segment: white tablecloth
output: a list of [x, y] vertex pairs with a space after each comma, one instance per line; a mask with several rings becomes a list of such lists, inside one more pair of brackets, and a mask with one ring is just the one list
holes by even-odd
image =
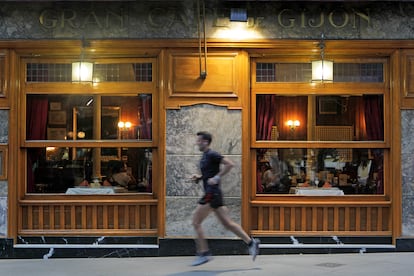
[[338, 188], [296, 188], [295, 190], [295, 194], [297, 195], [316, 196], [342, 196], [344, 195], [343, 191]]
[[74, 188], [68, 188], [66, 192], [66, 194], [112, 194], [116, 193], [115, 188], [117, 187], [103, 187], [99, 188], [81, 187], [76, 187]]

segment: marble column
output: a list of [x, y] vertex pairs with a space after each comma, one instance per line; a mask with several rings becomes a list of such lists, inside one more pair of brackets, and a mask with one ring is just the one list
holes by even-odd
[[[7, 236], [7, 199], [8, 193], [7, 191], [8, 185], [7, 181], [0, 181], [0, 237], [3, 236]], [[0, 110], [0, 143], [3, 144], [7, 144], [8, 142], [8, 130], [9, 122], [8, 124], [9, 116], [9, 111], [7, 110]]]
[[[241, 208], [241, 140], [242, 133], [241, 124], [241, 110], [229, 110], [224, 107], [202, 104], [182, 108], [178, 110], [167, 110], [166, 149], [166, 237], [195, 237], [191, 222], [192, 214], [197, 204], [198, 199], [203, 195], [202, 183], [194, 183], [188, 179], [194, 173], [199, 173], [198, 166], [201, 154], [195, 144], [197, 131], [207, 131], [213, 134], [212, 148], [234, 161], [236, 165], [227, 175], [222, 178], [222, 188], [224, 195], [224, 202], [229, 207], [231, 217], [240, 224]], [[235, 237], [233, 233], [223, 228], [212, 213], [203, 224], [207, 237]]]
[[414, 164], [414, 134], [414, 110], [403, 110], [401, 113], [401, 125], [402, 132], [401, 143], [401, 155], [402, 177], [402, 236], [414, 236]]

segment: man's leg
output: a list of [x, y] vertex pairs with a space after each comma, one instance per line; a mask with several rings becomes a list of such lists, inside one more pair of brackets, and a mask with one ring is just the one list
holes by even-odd
[[197, 248], [197, 252], [200, 253], [207, 252], [208, 250], [208, 245], [204, 235], [204, 233], [201, 225], [204, 220], [209, 214], [211, 210], [210, 204], [206, 203], [208, 204], [199, 204], [196, 209], [193, 215], [193, 219], [192, 223], [197, 235], [196, 244]]
[[247, 244], [251, 243], [251, 239], [247, 234], [242, 228], [241, 226], [233, 221], [228, 214], [228, 209], [226, 206], [222, 206], [214, 210], [215, 214], [223, 225], [225, 227], [229, 230], [231, 231], [239, 237]]
[[259, 254], [259, 250], [260, 240], [255, 238], [250, 238], [247, 233], [243, 230], [241, 226], [233, 221], [230, 217], [228, 213], [228, 208], [225, 206], [221, 206], [216, 209], [214, 209], [214, 211], [216, 215], [224, 226], [229, 230], [231, 231], [239, 237], [248, 245], [249, 249], [249, 254], [252, 255], [253, 261], [255, 260], [257, 255]]

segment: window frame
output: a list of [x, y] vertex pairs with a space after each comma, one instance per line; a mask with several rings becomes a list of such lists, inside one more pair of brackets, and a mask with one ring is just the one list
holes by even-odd
[[[296, 195], [278, 194], [265, 194], [257, 193], [256, 187], [257, 177], [256, 169], [257, 167], [257, 150], [260, 149], [317, 148], [329, 148], [384, 149], [384, 193], [377, 195], [357, 195], [363, 198], [380, 198], [385, 199], [389, 196], [391, 175], [389, 171], [391, 156], [391, 120], [392, 116], [391, 111], [392, 96], [390, 90], [389, 79], [390, 61], [388, 57], [332, 57], [335, 63], [383, 63], [383, 82], [378, 83], [366, 82], [368, 83], [356, 82], [256, 82], [256, 63], [309, 63], [309, 57], [280, 57], [252, 57], [250, 61], [250, 68], [251, 72], [250, 79], [251, 83], [250, 96], [251, 108], [250, 119], [251, 123], [250, 142], [250, 152], [252, 160], [252, 174], [251, 183], [252, 199], [262, 199], [291, 197]], [[324, 96], [363, 95], [383, 95], [384, 107], [384, 141], [378, 141], [294, 141], [284, 140], [268, 141], [256, 139], [256, 129], [257, 95], [298, 96], [314, 96]], [[356, 195], [346, 195], [340, 197], [344, 199], [351, 197], [353, 200]], [[310, 127], [308, 121], [304, 126]], [[291, 91], [295, 91], [292, 95]]]
[[[159, 162], [158, 152], [159, 142], [158, 123], [160, 119], [158, 109], [160, 100], [157, 91], [157, 83], [158, 69], [156, 57], [148, 57], [144, 58], [99, 58], [87, 60], [96, 63], [152, 63], [152, 81], [144, 82], [119, 81], [113, 82], [100, 82], [96, 83], [88, 82], [27, 82], [26, 69], [28, 63], [71, 63], [77, 61], [79, 58], [22, 58], [20, 71], [22, 78], [20, 113], [18, 120], [20, 125], [19, 136], [19, 143], [25, 157], [27, 154], [27, 149], [31, 148], [58, 147], [81, 148], [152, 148], [152, 156], [153, 170], [157, 167], [156, 162]], [[86, 95], [84, 94], [106, 96], [136, 96], [139, 94], [151, 94], [152, 98], [152, 135], [152, 140], [47, 140], [28, 140], [26, 136], [26, 117], [27, 95]], [[28, 197], [33, 196], [48, 196], [55, 195], [64, 196], [64, 194], [28, 193], [26, 179], [24, 179], [24, 185], [23, 194]], [[150, 193], [151, 198], [157, 193], [155, 185], [154, 184]], [[144, 195], [149, 193], [139, 193], [131, 192], [126, 195]], [[26, 161], [22, 166], [27, 171]], [[155, 174], [153, 174], [153, 183], [156, 182]], [[114, 196], [126, 196], [123, 194], [115, 194]]]

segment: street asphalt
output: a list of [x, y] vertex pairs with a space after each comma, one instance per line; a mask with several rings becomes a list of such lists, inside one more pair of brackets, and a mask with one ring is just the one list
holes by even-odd
[[318, 254], [278, 255], [259, 255], [254, 263], [249, 255], [225, 256], [216, 256], [208, 263], [195, 267], [190, 266], [194, 257], [148, 257], [126, 258], [105, 258], [53, 259], [0, 259], [0, 276], [6, 276], [11, 275], [15, 276], [26, 275], [34, 276], [41, 275], [51, 275], [55, 276], [66, 275], [74, 276], [115, 275], [119, 276], [128, 275], [149, 275], [153, 276], [162, 275], [174, 276], [203, 275], [284, 275], [293, 276], [297, 275], [334, 276], [341, 275], [352, 276], [356, 275], [373, 276], [389, 275], [398, 276], [414, 276], [414, 252], [404, 253], [393, 253]]

